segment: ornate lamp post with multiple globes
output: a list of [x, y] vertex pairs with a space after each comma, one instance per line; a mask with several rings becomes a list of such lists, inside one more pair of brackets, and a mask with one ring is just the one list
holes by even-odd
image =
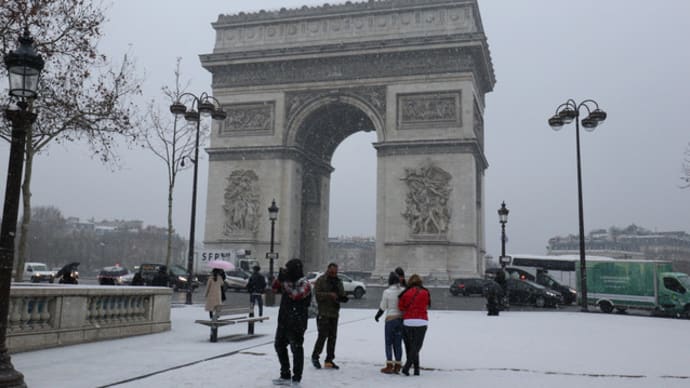
[[[580, 285], [582, 311], [588, 311], [587, 302], [586, 262], [585, 253], [584, 220], [583, 209], [583, 202], [581, 168], [580, 137], [580, 122], [586, 131], [592, 131], [607, 119], [607, 113], [600, 109], [596, 101], [589, 99], [583, 101], [578, 104], [573, 99], [569, 99], [565, 102], [557, 107], [555, 115], [551, 117], [548, 121], [553, 130], [558, 131], [565, 125], [575, 121], [576, 136], [577, 172], [578, 194], [579, 226], [579, 247], [581, 280]], [[588, 114], [584, 119], [580, 120], [580, 111], [584, 108]]]
[[33, 41], [26, 27], [24, 33], [19, 39], [20, 45], [16, 50], [5, 55], [4, 60], [9, 76], [9, 95], [17, 100], [16, 104], [19, 109], [6, 109], [5, 114], [12, 126], [5, 198], [0, 235], [0, 387], [26, 387], [22, 374], [14, 369], [6, 345], [6, 336], [10, 298], [11, 275], [14, 258], [14, 247], [18, 214], [26, 135], [37, 115], [31, 111], [31, 101], [37, 97], [38, 80], [44, 65], [44, 61], [41, 56], [37, 54], [32, 45]]
[[506, 241], [505, 226], [508, 220], [509, 209], [505, 206], [505, 202], [502, 202], [501, 208], [498, 209], [499, 221], [501, 225], [501, 256], [499, 259], [502, 269], [504, 269], [509, 260], [509, 259], [506, 255], [505, 249]]
[[[278, 258], [278, 254], [274, 252], [275, 230], [275, 223], [278, 217], [279, 208], [276, 205], [275, 199], [273, 199], [271, 206], [268, 208], [269, 216], [271, 223], [270, 248], [270, 252], [266, 254], [266, 255], [269, 260], [269, 287], [272, 287], [273, 282], [274, 278], [274, 260]], [[267, 293], [266, 302], [266, 306], [273, 306], [275, 303], [275, 296], [272, 290]]]
[[[186, 298], [186, 304], [192, 305], [192, 292], [191, 281], [193, 274], [194, 251], [195, 235], [196, 209], [197, 187], [200, 126], [201, 116], [209, 116], [214, 120], [220, 121], [224, 120], [227, 116], [226, 112], [222, 110], [221, 105], [217, 99], [210, 95], [204, 92], [199, 96], [189, 93], [185, 93], [179, 96], [176, 102], [170, 106], [170, 110], [173, 114], [184, 117], [188, 122], [196, 124], [194, 156], [192, 160], [194, 164], [190, 228], [188, 260], [187, 263], [188, 279], [191, 279], [188, 283]], [[189, 108], [180, 101], [186, 98], [192, 101]]]

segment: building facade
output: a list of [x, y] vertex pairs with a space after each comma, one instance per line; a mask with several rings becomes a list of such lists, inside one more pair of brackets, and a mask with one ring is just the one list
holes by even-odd
[[[690, 234], [683, 231], [675, 231], [663, 232], [651, 231], [635, 225], [631, 225], [625, 228], [619, 228], [613, 227], [607, 230], [601, 229], [592, 231], [586, 236], [585, 241], [586, 252], [591, 255], [605, 256], [623, 259], [660, 259], [672, 261], [676, 270], [690, 274]], [[563, 237], [554, 237], [548, 240], [548, 255], [579, 254], [579, 238], [576, 234]]]

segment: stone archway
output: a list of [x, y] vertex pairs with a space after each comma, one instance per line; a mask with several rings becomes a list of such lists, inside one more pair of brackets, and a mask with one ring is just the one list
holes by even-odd
[[439, 278], [479, 274], [483, 269], [483, 174], [488, 165], [484, 156], [483, 125], [484, 94], [493, 89], [494, 76], [476, 0], [392, 0], [223, 16], [214, 24], [217, 34], [215, 53], [201, 56], [203, 66], [213, 73], [213, 95], [220, 99], [229, 117], [213, 130], [208, 154], [210, 159], [205, 244], [215, 249], [236, 248], [252, 249], [260, 258], [269, 246], [270, 226], [265, 209], [274, 197], [280, 208], [276, 243], [280, 258], [303, 257], [309, 270], [322, 267], [327, 256], [331, 158], [337, 146], [348, 136], [359, 131], [377, 131], [377, 184], [376, 275], [383, 275], [400, 264], [408, 271]]

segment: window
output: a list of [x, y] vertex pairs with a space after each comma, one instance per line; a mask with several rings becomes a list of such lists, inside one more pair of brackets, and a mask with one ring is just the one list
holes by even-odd
[[665, 288], [669, 289], [669, 290], [683, 294], [687, 291], [685, 289], [676, 278], [666, 277], [663, 280]]

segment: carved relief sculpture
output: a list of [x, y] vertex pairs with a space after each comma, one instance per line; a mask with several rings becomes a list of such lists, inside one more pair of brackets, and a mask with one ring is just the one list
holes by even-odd
[[227, 179], [227, 186], [225, 191], [223, 208], [225, 212], [224, 234], [227, 236], [244, 235], [256, 233], [258, 228], [259, 216], [259, 200], [258, 177], [254, 171], [250, 170], [234, 170]]
[[256, 134], [272, 134], [274, 125], [274, 102], [265, 102], [266, 103], [228, 105], [224, 107], [227, 113], [227, 117], [221, 125], [220, 132], [220, 136], [244, 135], [253, 133]]
[[370, 87], [350, 88], [346, 88], [323, 90], [313, 90], [298, 92], [292, 92], [286, 93], [286, 117], [288, 122], [294, 118], [298, 111], [311, 102], [332, 95], [346, 95], [356, 97], [367, 103], [381, 117], [385, 117], [386, 103], [386, 95], [385, 87], [377, 86]]
[[421, 127], [427, 128], [434, 125], [447, 126], [461, 126], [460, 103], [460, 91], [455, 92], [426, 94], [404, 94], [398, 96], [398, 121], [400, 129], [417, 129]]
[[418, 169], [405, 169], [405, 177], [401, 179], [406, 183], [408, 190], [406, 198], [406, 211], [402, 215], [407, 221], [412, 235], [444, 235], [448, 230], [451, 214], [449, 206], [449, 197], [452, 190], [450, 186], [451, 175], [442, 169], [430, 163]]

